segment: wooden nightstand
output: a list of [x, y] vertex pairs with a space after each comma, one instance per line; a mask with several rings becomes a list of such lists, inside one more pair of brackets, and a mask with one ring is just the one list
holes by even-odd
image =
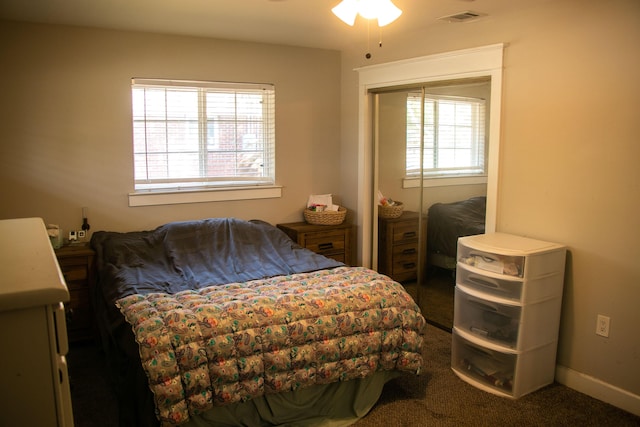
[[353, 226], [349, 224], [329, 225], [314, 225], [303, 222], [297, 222], [295, 223], [277, 224], [277, 227], [283, 231], [294, 241], [303, 247], [325, 256], [346, 264], [351, 266], [352, 260], [353, 247], [352, 240]]
[[405, 211], [400, 217], [391, 219], [379, 218], [378, 227], [379, 236], [378, 243], [378, 271], [400, 282], [417, 279], [419, 244], [422, 245], [423, 267], [426, 250], [426, 222], [424, 217], [422, 231], [423, 239], [419, 239], [418, 222], [419, 214], [415, 212]]
[[65, 304], [68, 337], [70, 342], [94, 338], [93, 315], [90, 298], [90, 291], [95, 251], [84, 245], [77, 246], [67, 246], [54, 250], [70, 294], [70, 301]]

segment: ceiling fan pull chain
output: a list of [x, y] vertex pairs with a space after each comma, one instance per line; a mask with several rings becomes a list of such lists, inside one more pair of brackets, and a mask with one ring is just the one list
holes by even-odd
[[367, 20], [367, 54], [366, 52], [365, 57], [366, 59], [370, 59], [372, 55], [371, 56], [370, 49], [370, 20]]

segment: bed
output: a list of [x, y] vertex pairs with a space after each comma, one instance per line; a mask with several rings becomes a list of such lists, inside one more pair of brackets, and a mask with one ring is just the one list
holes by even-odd
[[455, 271], [456, 265], [457, 240], [460, 237], [485, 233], [486, 199], [484, 195], [450, 203], [435, 203], [428, 209], [427, 236], [427, 260], [429, 265]]
[[397, 282], [364, 267], [351, 267], [300, 247], [274, 226], [259, 220], [247, 221], [231, 218], [213, 218], [169, 223], [152, 230], [121, 233], [105, 231], [94, 232], [90, 244], [96, 252], [96, 279], [92, 291], [92, 301], [103, 348], [116, 389], [121, 426], [181, 425], [185, 426], [348, 425], [366, 414], [376, 402], [386, 381], [398, 375], [420, 374], [425, 321], [414, 301]]

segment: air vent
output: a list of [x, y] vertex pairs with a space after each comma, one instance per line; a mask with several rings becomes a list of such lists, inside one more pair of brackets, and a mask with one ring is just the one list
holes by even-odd
[[455, 14], [441, 17], [437, 19], [442, 20], [449, 22], [467, 22], [479, 19], [483, 17], [487, 16], [487, 14], [478, 12], [470, 11], [460, 12]]

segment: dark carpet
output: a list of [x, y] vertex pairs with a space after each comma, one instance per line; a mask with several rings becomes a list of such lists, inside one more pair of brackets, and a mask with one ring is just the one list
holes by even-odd
[[[421, 376], [406, 375], [392, 380], [386, 385], [378, 402], [367, 416], [356, 423], [354, 427], [441, 426], [612, 426], [618, 427], [640, 426], [640, 418], [559, 384], [553, 384], [515, 401], [490, 394], [477, 389], [459, 379], [450, 368], [451, 348], [451, 333], [428, 324], [425, 339], [424, 356], [425, 362]], [[104, 360], [101, 352], [92, 344], [72, 346], [68, 356], [75, 427], [116, 426], [118, 417], [115, 399], [110, 387]]]
[[390, 381], [386, 386], [378, 403], [366, 417], [356, 423], [353, 427], [429, 426], [516, 426], [520, 427], [549, 426], [640, 426], [640, 418], [613, 406], [556, 383], [515, 400], [500, 397], [477, 389], [458, 378], [451, 369], [451, 333], [428, 324], [426, 338], [424, 373], [419, 376], [404, 376]]

